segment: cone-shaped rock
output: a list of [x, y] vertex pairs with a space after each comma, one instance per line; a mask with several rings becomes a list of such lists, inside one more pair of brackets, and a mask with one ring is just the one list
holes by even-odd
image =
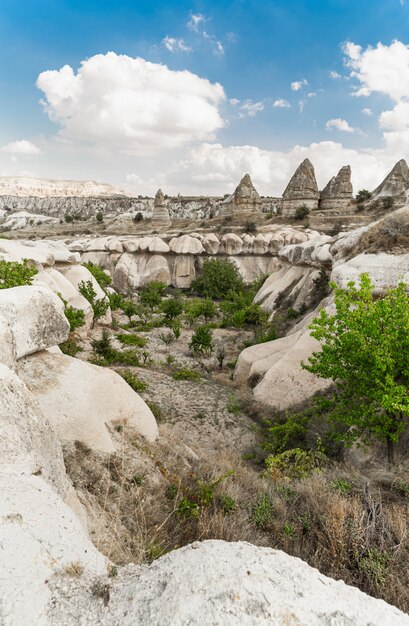
[[282, 201], [282, 212], [283, 216], [290, 217], [295, 216], [297, 210], [304, 205], [308, 207], [311, 211], [318, 208], [319, 193], [315, 175], [314, 168], [310, 160], [307, 158], [299, 165], [287, 186], [283, 194]]
[[391, 196], [402, 201], [406, 199], [406, 192], [409, 187], [409, 169], [406, 160], [402, 159], [395, 164], [395, 165], [383, 181], [373, 192], [373, 197], [382, 197]]
[[154, 222], [170, 223], [170, 217], [169, 213], [163, 193], [160, 188], [155, 195], [152, 219]]
[[227, 198], [222, 204], [220, 214], [223, 216], [232, 215], [236, 213], [244, 214], [245, 213], [251, 215], [253, 211], [261, 210], [262, 205], [262, 201], [252, 182], [250, 175], [247, 172], [240, 182], [233, 194]]
[[321, 193], [320, 198], [320, 209], [327, 210], [345, 209], [350, 205], [353, 197], [353, 189], [351, 181], [351, 169], [349, 165], [343, 167], [339, 170], [338, 174], [331, 179]]

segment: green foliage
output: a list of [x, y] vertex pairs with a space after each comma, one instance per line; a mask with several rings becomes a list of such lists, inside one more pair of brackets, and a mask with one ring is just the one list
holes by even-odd
[[94, 339], [91, 343], [94, 352], [100, 359], [99, 364], [104, 365], [115, 365], [140, 366], [141, 356], [138, 350], [131, 349], [120, 351], [115, 349], [112, 345], [111, 338], [108, 332], [104, 329], [100, 339]]
[[170, 325], [170, 327], [173, 333], [176, 340], [180, 338], [181, 334], [181, 322], [178, 320], [173, 320]]
[[111, 277], [106, 273], [102, 267], [91, 262], [87, 262], [82, 264], [86, 267], [96, 280], [102, 289], [105, 290], [112, 282]]
[[193, 291], [212, 299], [221, 299], [231, 290], [240, 290], [243, 286], [243, 282], [237, 268], [234, 263], [228, 260], [220, 259], [207, 259], [203, 265], [203, 272], [202, 276], [195, 280], [192, 285]]
[[185, 368], [181, 368], [183, 369], [175, 370], [172, 374], [172, 376], [174, 380], [181, 380], [196, 381], [200, 380], [200, 376], [199, 372]]
[[254, 523], [257, 528], [266, 529], [273, 520], [274, 510], [274, 506], [272, 500], [268, 494], [259, 494], [252, 508], [250, 519]]
[[[232, 508], [228, 511], [225, 509], [235, 505], [234, 501], [230, 498], [231, 502], [227, 499], [225, 499], [224, 505], [221, 498], [216, 501], [216, 491], [219, 485], [228, 478], [234, 475], [234, 471], [232, 470], [213, 480], [204, 480], [196, 479], [193, 488], [182, 487], [183, 496], [179, 502], [177, 509], [178, 513], [186, 519], [197, 517], [202, 509], [206, 509], [215, 504], [220, 504], [225, 513], [230, 512]], [[179, 493], [176, 490], [176, 495]]]
[[109, 303], [111, 310], [116, 310], [121, 308], [124, 300], [122, 295], [118, 293], [114, 292], [108, 294]]
[[372, 195], [373, 194], [369, 191], [365, 189], [360, 189], [362, 190], [359, 190], [355, 197], [359, 204], [360, 203], [361, 203], [371, 199]]
[[223, 364], [226, 356], [226, 351], [224, 345], [219, 345], [216, 350], [216, 356], [219, 366], [220, 370], [221, 369], [223, 368]]
[[228, 495], [224, 494], [222, 494], [219, 498], [220, 503], [223, 510], [223, 511], [226, 515], [231, 513], [236, 507], [236, 503], [234, 499]]
[[328, 459], [320, 447], [316, 450], [303, 450], [299, 448], [290, 449], [276, 455], [270, 455], [266, 458], [265, 463], [267, 470], [266, 474], [274, 479], [283, 478], [303, 479], [310, 475], [314, 471], [319, 470], [328, 463]]
[[194, 354], [208, 354], [212, 352], [214, 348], [213, 341], [213, 333], [211, 329], [207, 325], [203, 325], [198, 327], [193, 335], [189, 344], [189, 347]]
[[294, 525], [288, 522], [285, 522], [283, 526], [282, 532], [285, 537], [291, 540], [295, 539], [297, 535], [296, 529], [295, 529]]
[[111, 338], [107, 330], [104, 329], [100, 339], [95, 339], [91, 341], [91, 345], [95, 353], [99, 356], [109, 361], [113, 358], [115, 351], [113, 347], [112, 348]]
[[394, 491], [401, 496], [407, 498], [409, 498], [409, 483], [405, 481], [401, 480], [396, 480], [398, 481], [394, 482], [392, 486]]
[[176, 318], [181, 314], [183, 310], [183, 304], [179, 299], [171, 298], [162, 302], [161, 308], [166, 320], [172, 320]]
[[67, 319], [70, 325], [70, 331], [73, 332], [77, 329], [85, 325], [85, 313], [82, 309], [77, 309], [71, 306], [67, 306], [66, 302], [64, 300], [65, 307], [64, 312]]
[[124, 370], [126, 371], [120, 373], [122, 377], [135, 392], [142, 392], [148, 390], [148, 384], [141, 380], [135, 375], [128, 370]]
[[24, 259], [22, 263], [0, 259], [0, 289], [5, 289], [20, 286], [31, 285], [33, 278], [38, 272], [36, 268], [30, 265], [27, 259]]
[[306, 411], [302, 413], [297, 413], [287, 414], [274, 423], [269, 422], [267, 427], [268, 439], [264, 446], [265, 449], [270, 450], [275, 453], [280, 453], [288, 449], [295, 447], [295, 444], [305, 439], [310, 419], [310, 413]]
[[63, 353], [69, 356], [75, 357], [77, 353], [83, 351], [83, 349], [76, 341], [73, 337], [70, 337], [64, 342], [59, 345], [60, 348]]
[[92, 280], [85, 281], [81, 281], [79, 285], [79, 291], [88, 301], [90, 303], [93, 310], [94, 318], [94, 322], [104, 316], [109, 307], [109, 301], [106, 299], [96, 299], [96, 293], [93, 287]]
[[385, 583], [389, 564], [389, 556], [384, 552], [374, 548], [369, 548], [364, 556], [359, 560], [358, 564], [359, 570], [367, 576], [370, 580], [373, 583], [377, 586], [381, 586]]
[[353, 485], [348, 481], [344, 479], [336, 479], [332, 481], [331, 481], [330, 485], [333, 490], [341, 495], [342, 495], [346, 496], [351, 494], [352, 493]]
[[187, 310], [187, 315], [193, 320], [203, 316], [206, 322], [217, 315], [217, 306], [212, 300], [208, 299], [203, 300], [197, 300], [190, 304]]
[[385, 210], [389, 210], [393, 208], [395, 201], [395, 200], [392, 196], [388, 196], [383, 199], [383, 209]]
[[152, 310], [158, 307], [161, 303], [163, 293], [166, 288], [166, 284], [162, 282], [158, 281], [152, 281], [145, 286], [141, 291], [140, 296], [140, 302], [144, 305], [146, 305]]
[[74, 218], [73, 215], [69, 214], [70, 213], [65, 213], [64, 218], [65, 222], [68, 223], [72, 223], [74, 222]]
[[310, 211], [310, 210], [304, 203], [301, 207], [297, 208], [295, 215], [295, 219], [300, 221], [304, 219], [309, 215]]
[[245, 233], [252, 234], [256, 234], [257, 232], [257, 226], [255, 222], [247, 221], [246, 221], [244, 226], [243, 228], [243, 232]]
[[96, 220], [98, 223], [102, 223], [103, 221], [103, 213], [99, 211], [99, 212], [96, 213]]
[[124, 345], [130, 345], [134, 346], [141, 347], [141, 348], [146, 346], [148, 341], [146, 338], [135, 334], [123, 334], [121, 333], [117, 335], [117, 339]]
[[123, 300], [120, 306], [120, 307], [123, 312], [128, 318], [130, 322], [132, 321], [132, 317], [138, 313], [138, 305], [132, 300]]
[[166, 332], [168, 333], [159, 333], [158, 338], [164, 343], [167, 348], [175, 341], [175, 337], [174, 333], [170, 332]]
[[393, 462], [393, 447], [406, 428], [406, 420], [409, 415], [409, 300], [406, 283], [400, 282], [396, 288], [388, 290], [383, 298], [373, 299], [373, 286], [368, 274], [362, 274], [358, 288], [352, 281], [345, 290], [333, 284], [336, 312], [331, 317], [324, 309], [311, 325], [311, 335], [321, 343], [323, 351], [314, 353], [302, 367], [323, 378], [333, 380], [337, 388], [331, 400], [321, 401], [329, 409], [331, 422], [344, 426], [336, 436], [348, 445], [359, 439], [364, 444], [371, 443], [374, 439], [387, 441], [389, 462]]
[[226, 404], [226, 410], [230, 413], [235, 415], [236, 416], [239, 414], [241, 409], [240, 404], [236, 397], [234, 395], [230, 395]]
[[191, 500], [187, 497], [183, 497], [180, 501], [178, 505], [177, 511], [180, 515], [186, 519], [189, 519], [193, 517], [197, 517], [199, 514], [199, 505], [195, 502]]
[[150, 400], [145, 400], [145, 402], [150, 409], [152, 413], [157, 421], [162, 421], [163, 419], [163, 412], [160, 406], [156, 403]]

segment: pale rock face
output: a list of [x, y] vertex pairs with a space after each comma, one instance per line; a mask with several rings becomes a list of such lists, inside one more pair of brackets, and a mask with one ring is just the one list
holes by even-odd
[[113, 282], [116, 289], [121, 292], [126, 293], [128, 288], [135, 289], [142, 287], [149, 282], [156, 280], [163, 282], [168, 285], [171, 284], [171, 275], [167, 259], [163, 255], [156, 254], [152, 256], [141, 254], [132, 254], [124, 253], [120, 258], [114, 270], [113, 278]]
[[337, 283], [340, 287], [346, 288], [349, 281], [359, 282], [359, 278], [362, 273], [368, 273], [374, 286], [374, 292], [377, 294], [382, 294], [388, 289], [395, 287], [400, 280], [409, 283], [409, 254], [396, 256], [385, 253], [377, 254], [361, 254], [344, 263], [337, 265], [333, 270], [331, 276], [331, 280]]
[[310, 210], [314, 210], [318, 209], [318, 205], [319, 193], [313, 166], [309, 159], [305, 159], [299, 166], [288, 184], [283, 194], [282, 201], [282, 214], [286, 217], [291, 217], [295, 215], [298, 208], [305, 204]]
[[223, 235], [221, 240], [222, 244], [222, 250], [225, 254], [230, 255], [236, 255], [242, 252], [243, 241], [239, 236], [234, 233], [228, 233]]
[[195, 260], [192, 255], [182, 254], [184, 255], [179, 255], [174, 259], [172, 277], [172, 283], [175, 287], [180, 288], [188, 288], [196, 276], [195, 264]]
[[152, 253], [166, 253], [170, 251], [170, 248], [166, 242], [164, 241], [159, 237], [154, 237], [149, 244], [148, 250]]
[[173, 238], [170, 241], [169, 245], [171, 251], [177, 254], [201, 254], [204, 250], [202, 243], [197, 239], [188, 235], [182, 235], [181, 237]]
[[203, 238], [202, 244], [206, 253], [211, 255], [215, 255], [218, 253], [220, 246], [220, 242], [217, 236], [213, 233], [208, 233], [210, 234], [206, 234]]
[[326, 264], [331, 265], [333, 259], [330, 250], [331, 237], [324, 235], [320, 235], [312, 239], [299, 244], [287, 245], [280, 249], [278, 253], [279, 258], [288, 262], [294, 265], [314, 265], [318, 267]]
[[131, 253], [138, 252], [139, 250], [139, 244], [140, 238], [135, 238], [131, 239], [126, 239], [123, 243], [123, 247], [124, 251]]
[[[152, 626], [353, 626], [409, 626], [409, 617], [383, 601], [368, 596], [355, 588], [329, 578], [299, 559], [280, 551], [240, 542], [228, 542], [213, 540], [193, 544], [171, 552], [147, 566], [130, 566], [112, 581], [109, 604], [106, 608], [101, 600], [92, 597], [86, 582], [80, 580], [71, 586], [56, 586], [51, 613], [55, 626], [64, 620], [64, 626], [81, 626], [101, 625], [141, 626], [148, 623]], [[65, 593], [61, 603], [57, 593], [61, 588]]]
[[54, 257], [54, 261], [56, 264], [61, 263], [76, 264], [80, 262], [80, 255], [76, 252], [71, 251], [62, 241], [54, 241], [44, 240], [38, 241], [24, 240], [22, 245], [38, 250], [42, 250], [46, 254], [50, 254]]
[[168, 207], [167, 209], [167, 204], [165, 200], [164, 195], [160, 188], [155, 195], [153, 211], [152, 216], [153, 221], [162, 223], [166, 224], [170, 224], [171, 222]]
[[275, 269], [266, 280], [254, 298], [255, 302], [259, 303], [265, 311], [272, 313], [276, 310], [278, 301], [282, 299], [282, 294], [286, 292], [288, 299], [295, 288], [298, 287], [297, 296], [306, 276], [311, 270], [306, 268], [288, 265], [276, 261], [275, 265]]
[[245, 174], [233, 194], [220, 203], [220, 215], [223, 217], [236, 214], [240, 212], [244, 215], [248, 215], [250, 218], [253, 213], [256, 217], [262, 209], [262, 201], [252, 182], [251, 178], [249, 174]]
[[64, 313], [64, 305], [60, 298], [49, 289], [41, 286], [23, 286], [9, 289], [0, 290], [0, 320], [4, 323], [8, 324], [14, 337], [16, 357], [19, 358], [60, 343], [67, 339], [69, 332], [69, 325]]
[[403, 201], [405, 200], [407, 191], [409, 188], [409, 169], [405, 159], [400, 159], [382, 182], [373, 192], [373, 198], [390, 196]]
[[7, 474], [0, 476], [0, 534], [1, 538], [0, 579], [0, 621], [3, 626], [49, 626], [50, 622], [49, 612], [51, 597], [51, 591], [48, 583], [54, 572], [75, 563], [82, 564], [85, 576], [103, 575], [107, 570], [107, 561], [96, 549], [85, 534], [78, 518], [43, 478], [36, 476], [15, 476]]
[[110, 240], [107, 245], [107, 250], [110, 252], [122, 253], [123, 251], [123, 245], [120, 239], [116, 238]]
[[0, 258], [3, 257], [13, 261], [21, 262], [26, 259], [42, 266], [52, 266], [55, 262], [54, 256], [49, 247], [40, 247], [29, 246], [22, 243], [4, 239], [0, 239]]
[[323, 190], [320, 195], [320, 209], [325, 210], [335, 210], [340, 209], [342, 210], [350, 206], [353, 198], [353, 189], [351, 181], [351, 169], [349, 165], [341, 168], [336, 176], [331, 179]]
[[253, 251], [252, 249], [253, 254], [257, 255], [258, 254], [266, 254], [268, 250], [269, 241], [265, 236], [261, 234], [257, 234], [254, 239], [253, 244]]
[[243, 243], [242, 252], [245, 254], [251, 254], [253, 250], [253, 245], [255, 237], [254, 236], [247, 233], [243, 235], [242, 239]]
[[[67, 267], [61, 267], [60, 270], [68, 281], [78, 290], [81, 282], [88, 283], [86, 282], [91, 281], [94, 290], [96, 294], [96, 299], [107, 300], [107, 296], [93, 276], [86, 267], [80, 265]], [[99, 323], [108, 325], [112, 323], [112, 315], [109, 307], [107, 311], [99, 320]]]
[[149, 441], [154, 441], [158, 435], [157, 425], [153, 414], [144, 402], [119, 375], [114, 372], [65, 355], [51, 354], [46, 351], [19, 361], [18, 366], [19, 376], [25, 381], [32, 394], [38, 402], [43, 413], [50, 422], [61, 442], [80, 440], [94, 450], [113, 452], [115, 448], [109, 433], [109, 425], [115, 421], [126, 422]]
[[26, 211], [17, 211], [10, 214], [4, 210], [4, 213], [0, 210], [0, 218], [2, 221], [2, 230], [7, 231], [12, 230], [10, 231], [26, 228], [30, 226], [36, 226], [47, 223], [50, 225], [59, 223], [59, 219], [50, 216], [33, 213]]

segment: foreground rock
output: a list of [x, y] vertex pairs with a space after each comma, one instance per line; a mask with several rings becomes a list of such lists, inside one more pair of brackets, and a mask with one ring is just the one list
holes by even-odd
[[89, 626], [100, 625], [142, 626], [148, 623], [153, 626], [293, 626], [408, 626], [409, 617], [382, 601], [371, 598], [354, 588], [324, 576], [301, 560], [276, 550], [258, 547], [245, 543], [229, 543], [222, 541], [203, 541], [172, 552], [147, 567], [129, 566], [109, 583], [109, 604], [93, 597], [86, 582], [79, 580], [70, 582], [61, 578], [50, 583], [53, 589], [53, 604], [50, 613], [52, 625], [60, 624]]

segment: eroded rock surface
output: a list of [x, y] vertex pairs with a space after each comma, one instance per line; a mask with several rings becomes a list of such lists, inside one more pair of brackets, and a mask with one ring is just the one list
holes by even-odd
[[310, 210], [316, 210], [318, 207], [319, 193], [314, 168], [310, 160], [307, 158], [299, 165], [287, 186], [283, 194], [282, 201], [282, 214], [286, 217], [291, 217], [295, 216], [298, 209], [305, 205]]

